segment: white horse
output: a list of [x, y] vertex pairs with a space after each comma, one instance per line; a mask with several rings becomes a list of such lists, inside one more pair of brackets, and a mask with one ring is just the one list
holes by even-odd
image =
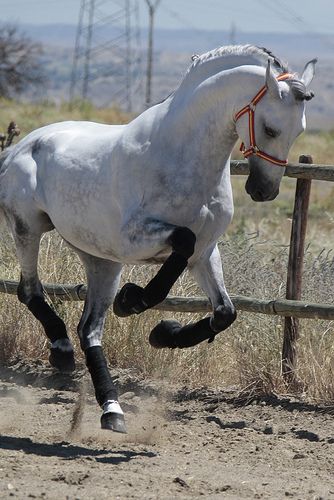
[[[2, 155], [0, 174], [0, 206], [14, 237], [21, 269], [18, 297], [41, 322], [50, 341], [50, 363], [60, 370], [74, 370], [73, 349], [63, 322], [46, 302], [37, 272], [38, 253], [41, 234], [54, 228], [79, 255], [86, 270], [88, 283], [87, 296], [78, 332], [98, 402], [102, 408], [101, 427], [126, 433], [124, 418], [101, 346], [102, 333], [107, 309], [114, 302], [114, 312], [121, 316], [142, 312], [162, 301], [186, 266], [209, 298], [213, 309], [213, 315], [185, 327], [174, 321], [163, 321], [151, 332], [150, 341], [154, 347], [189, 347], [207, 339], [211, 340], [235, 320], [236, 312], [225, 288], [221, 260], [216, 243], [231, 221], [233, 209], [229, 162], [232, 149], [238, 137], [244, 142], [244, 155], [249, 158], [250, 172], [246, 185], [247, 191], [255, 201], [271, 200], [277, 196], [289, 149], [295, 139], [305, 128], [305, 102], [314, 95], [306, 90], [314, 75], [315, 60], [309, 61], [299, 79], [267, 50], [251, 46], [220, 48], [200, 56], [196, 56], [177, 90], [164, 101], [148, 109], [127, 125], [107, 125], [85, 122], [66, 122], [53, 124], [34, 131]], [[123, 263], [153, 263], [162, 263], [161, 269], [145, 288], [127, 283], [116, 296]]]

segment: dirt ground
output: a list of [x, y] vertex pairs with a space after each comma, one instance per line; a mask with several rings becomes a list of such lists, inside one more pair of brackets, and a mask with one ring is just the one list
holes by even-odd
[[75, 499], [172, 499], [176, 498], [251, 499], [255, 498], [278, 499], [290, 497], [296, 499], [334, 499], [334, 408], [321, 408], [290, 398], [273, 397], [245, 402], [232, 391], [189, 390], [178, 387], [165, 387], [155, 382], [141, 380], [130, 371], [118, 371], [116, 378], [127, 420], [128, 435], [119, 435], [99, 428], [100, 411], [93, 396], [90, 382], [84, 370], [76, 372], [75, 377], [58, 375], [41, 363], [31, 364], [17, 363], [13, 367], [0, 369], [0, 498]]

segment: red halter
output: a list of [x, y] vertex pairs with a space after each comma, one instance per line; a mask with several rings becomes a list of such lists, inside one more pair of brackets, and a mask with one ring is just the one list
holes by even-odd
[[[249, 116], [249, 134], [250, 144], [247, 150], [244, 144], [245, 143], [241, 143], [240, 150], [246, 159], [253, 154], [262, 158], [276, 165], [282, 166], [286, 166], [288, 164], [288, 160], [281, 160], [274, 157], [262, 151], [257, 147], [255, 139], [255, 127], [254, 123], [255, 109], [256, 104], [260, 101], [267, 91], [267, 86], [263, 86], [257, 94], [253, 98], [249, 104], [242, 108], [235, 116], [234, 120], [235, 122], [242, 116], [247, 112]], [[292, 74], [288, 73], [283, 73], [275, 78], [279, 81], [285, 80], [293, 76]]]

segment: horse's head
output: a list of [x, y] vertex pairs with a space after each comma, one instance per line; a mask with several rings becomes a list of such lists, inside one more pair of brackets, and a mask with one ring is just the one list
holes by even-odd
[[291, 146], [296, 138], [305, 128], [306, 123], [305, 116], [305, 102], [313, 97], [313, 93], [306, 89], [314, 77], [316, 59], [307, 63], [300, 79], [296, 79], [293, 74], [283, 74], [276, 77], [271, 69], [269, 60], [265, 76], [265, 85], [253, 98], [250, 103], [240, 110], [235, 116], [237, 132], [243, 142], [242, 147], [243, 154], [249, 160], [250, 173], [246, 183], [246, 191], [254, 201], [266, 201], [274, 199], [278, 195], [280, 182], [284, 172], [284, 168], [287, 163], [287, 156]]

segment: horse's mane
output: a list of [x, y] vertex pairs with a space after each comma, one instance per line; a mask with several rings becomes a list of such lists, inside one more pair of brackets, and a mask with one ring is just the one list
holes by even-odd
[[[178, 88], [165, 99], [161, 102], [169, 98], [173, 98], [175, 94], [183, 89], [196, 86], [202, 81], [212, 75], [224, 70], [244, 65], [252, 65], [266, 67], [270, 59], [272, 70], [276, 76], [282, 73], [291, 72], [288, 64], [277, 57], [267, 48], [249, 45], [239, 45], [223, 46], [212, 50], [200, 55], [193, 55], [191, 64], [185, 74]], [[307, 92], [304, 84], [297, 78], [293, 77], [286, 81], [290, 86], [294, 95], [297, 100], [308, 100], [313, 97], [313, 93]]]
[[192, 63], [186, 72], [176, 92], [186, 88], [197, 86], [202, 81], [211, 76], [221, 71], [244, 65], [253, 65], [266, 67], [270, 58], [272, 69], [276, 75], [288, 71], [288, 66], [267, 49], [258, 47], [251, 45], [235, 45], [231, 46], [223, 46], [200, 55], [196, 55], [192, 56]]
[[251, 45], [232, 45], [230, 46], [223, 46], [210, 51], [198, 56], [197, 55], [193, 56], [193, 62], [188, 69], [186, 76], [193, 71], [193, 69], [210, 61], [216, 60], [217, 58], [223, 59], [229, 56], [244, 57], [250, 57], [252, 61], [250, 64], [254, 64], [253, 61], [257, 61], [259, 66], [266, 66], [269, 58], [271, 62], [273, 70], [279, 72], [288, 72], [289, 70], [288, 65], [277, 57], [269, 50], [263, 47], [259, 47]]

